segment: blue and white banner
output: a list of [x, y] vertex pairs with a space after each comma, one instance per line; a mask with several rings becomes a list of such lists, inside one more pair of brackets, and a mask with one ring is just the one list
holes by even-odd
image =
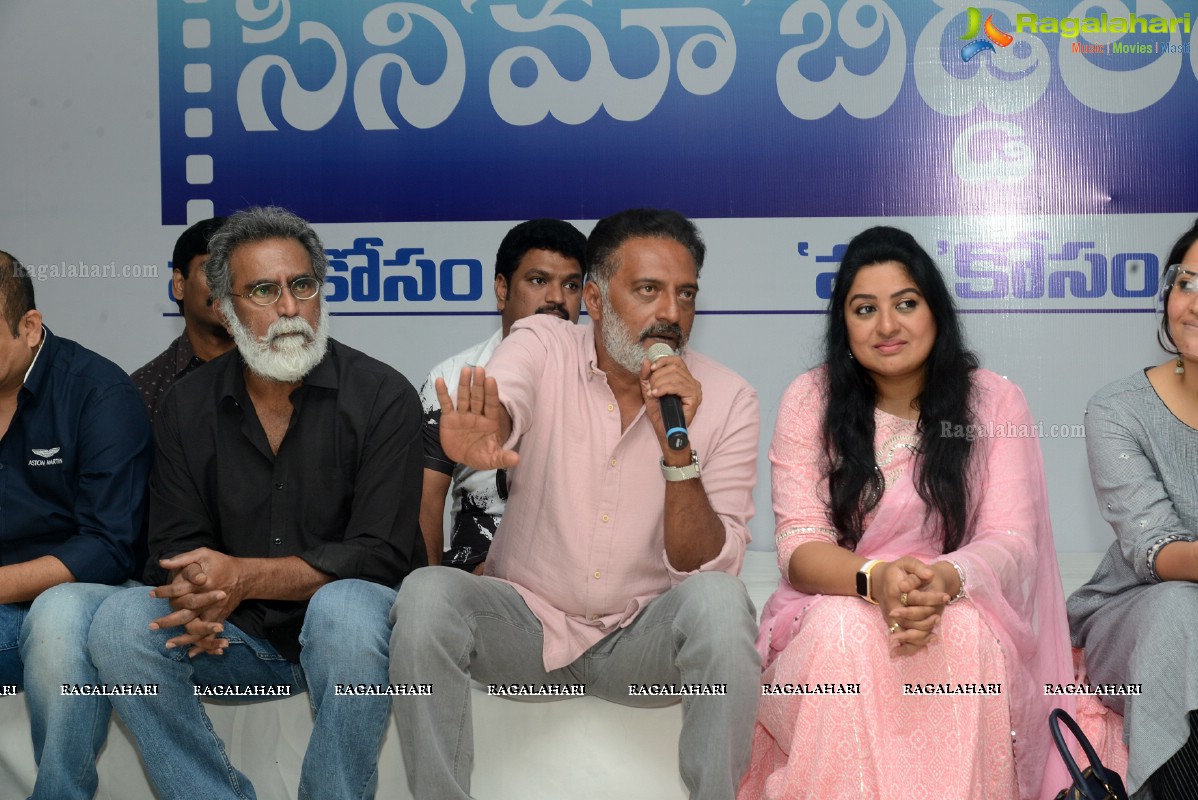
[[[1163, 266], [1156, 251], [1174, 232], [1143, 229], [1118, 234], [1099, 217], [1056, 218], [1051, 226], [1031, 218], [1011, 218], [1000, 226], [974, 218], [925, 218], [895, 221], [915, 234], [941, 266], [962, 314], [1153, 313]], [[412, 237], [407, 229], [388, 224], [358, 223], [327, 232], [326, 244], [330, 267], [325, 294], [335, 316], [439, 316], [494, 315], [493, 265], [489, 255], [507, 226], [499, 226], [484, 245], [467, 245], [457, 238]], [[824, 314], [837, 268], [849, 239], [866, 224], [856, 219], [744, 221], [718, 226], [709, 220], [704, 226], [715, 266], [704, 273], [705, 287], [699, 313], [750, 316]]]
[[[830, 281], [845, 242], [869, 225], [892, 224], [910, 231], [936, 257], [984, 364], [1020, 384], [1045, 431], [1073, 430], [1091, 393], [1110, 381], [1161, 360], [1154, 304], [1166, 250], [1198, 213], [1198, 166], [1191, 133], [1198, 96], [1194, 45], [1195, 0], [938, 0], [285, 0], [159, 0], [156, 16], [139, 4], [61, 0], [0, 2], [0, 140], [5, 143], [0, 213], [0, 246], [34, 268], [38, 304], [56, 333], [81, 341], [131, 371], [162, 351], [182, 329], [169, 290], [171, 248], [186, 223], [253, 204], [280, 203], [313, 220], [331, 256], [326, 292], [337, 338], [388, 362], [419, 384], [432, 364], [491, 335], [498, 325], [492, 282], [495, 248], [515, 220], [550, 215], [572, 220], [586, 233], [598, 217], [631, 205], [673, 206], [695, 218], [709, 245], [692, 345], [743, 374], [760, 392], [764, 422], [754, 546], [772, 547], [767, 443], [777, 401], [793, 376], [816, 364]], [[1094, 503], [1082, 438], [1047, 434], [1042, 441], [1060, 549], [1101, 551], [1112, 538]]]
[[628, 205], [669, 206], [699, 218], [1155, 213], [1190, 211], [1198, 206], [1198, 170], [1190, 130], [1198, 83], [1191, 4], [1182, 0], [995, 2], [973, 5], [965, 0], [628, 0], [428, 0], [421, 2], [274, 0], [219, 2], [159, 0], [162, 222], [173, 225], [257, 203], [280, 202], [315, 222], [510, 220], [546, 215], [591, 220]]

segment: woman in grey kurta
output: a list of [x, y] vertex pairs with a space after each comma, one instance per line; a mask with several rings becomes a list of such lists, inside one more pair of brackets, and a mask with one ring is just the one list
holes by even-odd
[[1175, 353], [1170, 361], [1114, 382], [1096, 393], [1087, 407], [1086, 428], [1089, 468], [1101, 512], [1117, 536], [1090, 582], [1069, 597], [1068, 610], [1073, 643], [1084, 648], [1087, 671], [1093, 683], [1141, 683], [1142, 695], [1104, 697], [1103, 702], [1124, 716], [1124, 738], [1129, 747], [1128, 789], [1136, 800], [1198, 797], [1198, 582], [1198, 430], [1198, 221], [1175, 245], [1166, 264], [1184, 267], [1167, 271], [1162, 344]]

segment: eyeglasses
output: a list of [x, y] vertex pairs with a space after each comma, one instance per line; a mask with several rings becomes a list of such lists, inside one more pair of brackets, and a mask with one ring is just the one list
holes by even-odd
[[1164, 280], [1164, 289], [1175, 288], [1186, 294], [1198, 293], [1198, 265], [1186, 265], [1176, 264], [1170, 266], [1166, 272]]
[[[233, 293], [237, 296], [248, 298], [257, 305], [268, 306], [277, 302], [282, 295], [282, 288], [279, 284], [271, 282], [265, 282], [254, 285], [246, 294]], [[308, 276], [303, 276], [293, 280], [288, 286], [293, 297], [300, 302], [312, 299], [319, 293], [322, 282], [314, 277]]]

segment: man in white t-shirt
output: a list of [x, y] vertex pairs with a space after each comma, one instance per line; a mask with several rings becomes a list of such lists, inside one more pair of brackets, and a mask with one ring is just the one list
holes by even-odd
[[[420, 523], [431, 565], [441, 564], [479, 573], [503, 512], [507, 494], [506, 471], [477, 471], [451, 461], [441, 448], [439, 432], [440, 409], [434, 386], [437, 377], [444, 379], [451, 395], [456, 392], [460, 373], [463, 366], [485, 366], [493, 351], [515, 322], [533, 314], [553, 314], [577, 323], [586, 271], [584, 235], [569, 223], [553, 219], [537, 219], [520, 223], [506, 234], [497, 251], [494, 288], [503, 326], [490, 337], [434, 366], [420, 391], [425, 414], [425, 460]], [[444, 516], [447, 493], [452, 496], [449, 548], [444, 547]]]

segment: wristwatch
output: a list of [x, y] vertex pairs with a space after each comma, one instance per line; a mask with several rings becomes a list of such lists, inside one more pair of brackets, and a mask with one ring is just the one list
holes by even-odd
[[666, 481], [671, 482], [677, 482], [695, 479], [700, 477], [700, 463], [697, 457], [696, 451], [691, 449], [691, 464], [682, 467], [666, 466], [663, 456], [660, 463], [663, 475]]
[[873, 559], [865, 562], [861, 567], [856, 574], [856, 591], [861, 598], [872, 604], [878, 605], [878, 601], [873, 598], [872, 593], [872, 587], [871, 572], [874, 567], [882, 561], [878, 559]]

